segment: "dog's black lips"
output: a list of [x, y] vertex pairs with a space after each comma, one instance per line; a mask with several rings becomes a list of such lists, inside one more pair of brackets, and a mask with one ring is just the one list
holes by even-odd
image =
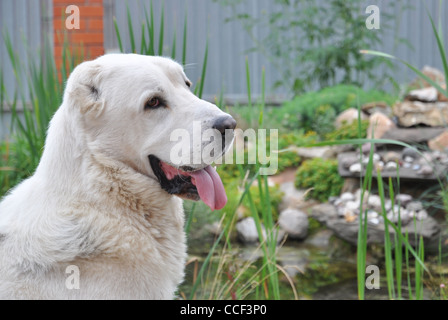
[[[196, 187], [191, 181], [191, 177], [176, 175], [173, 179], [169, 180], [161, 168], [160, 163], [162, 161], [153, 155], [149, 155], [148, 157], [152, 169], [162, 188], [167, 192], [171, 194], [184, 196], [189, 199], [195, 200], [199, 200], [199, 195]], [[182, 168], [183, 171], [193, 171], [186, 168]]]

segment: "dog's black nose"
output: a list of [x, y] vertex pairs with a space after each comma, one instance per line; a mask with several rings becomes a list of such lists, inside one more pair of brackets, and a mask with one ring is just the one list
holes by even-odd
[[212, 128], [217, 130], [223, 135], [225, 134], [225, 130], [228, 129], [232, 130], [236, 128], [236, 124], [237, 124], [234, 118], [230, 116], [225, 116], [218, 118], [214, 123], [212, 127]]

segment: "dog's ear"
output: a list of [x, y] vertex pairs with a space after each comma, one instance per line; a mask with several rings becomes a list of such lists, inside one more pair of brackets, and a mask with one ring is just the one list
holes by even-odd
[[84, 114], [96, 117], [100, 116], [105, 106], [105, 101], [102, 96], [100, 88], [102, 79], [102, 67], [96, 61], [88, 61], [82, 63], [75, 68], [69, 78], [67, 84], [66, 95], [64, 98], [65, 101], [69, 101], [70, 105], [69, 107], [78, 111], [84, 115]]

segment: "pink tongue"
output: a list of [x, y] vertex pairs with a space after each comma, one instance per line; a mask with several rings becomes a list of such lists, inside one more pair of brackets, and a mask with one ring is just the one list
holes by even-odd
[[188, 174], [193, 178], [192, 182], [196, 187], [198, 191], [199, 195], [203, 202], [209, 206], [213, 210], [218, 210], [224, 207], [227, 201], [226, 193], [222, 182], [218, 174], [215, 169], [210, 166], [208, 166], [201, 170], [194, 172]]

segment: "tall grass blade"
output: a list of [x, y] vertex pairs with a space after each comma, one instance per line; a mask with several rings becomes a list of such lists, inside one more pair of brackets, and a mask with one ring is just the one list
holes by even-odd
[[198, 94], [197, 94], [199, 98], [202, 98], [203, 90], [205, 82], [205, 78], [206, 74], [208, 57], [208, 40], [207, 38], [206, 45], [203, 61], [203, 65], [202, 68], [201, 77], [198, 84]]
[[132, 53], [136, 53], [136, 49], [135, 42], [134, 33], [133, 29], [132, 20], [128, 3], [127, 4], [127, 19], [129, 35], [131, 46], [131, 51]]
[[159, 34], [159, 42], [158, 55], [161, 56], [163, 55], [164, 36], [164, 2], [162, 2], [161, 15]]
[[182, 55], [182, 65], [185, 66], [186, 64], [187, 43], [187, 16], [188, 12], [186, 8], [185, 13], [184, 23], [183, 30], [183, 36]]
[[113, 19], [115, 31], [117, 38], [118, 43], [120, 51], [121, 52], [123, 53], [124, 51], [123, 47], [120, 33], [117, 22], [116, 17], [113, 17]]

